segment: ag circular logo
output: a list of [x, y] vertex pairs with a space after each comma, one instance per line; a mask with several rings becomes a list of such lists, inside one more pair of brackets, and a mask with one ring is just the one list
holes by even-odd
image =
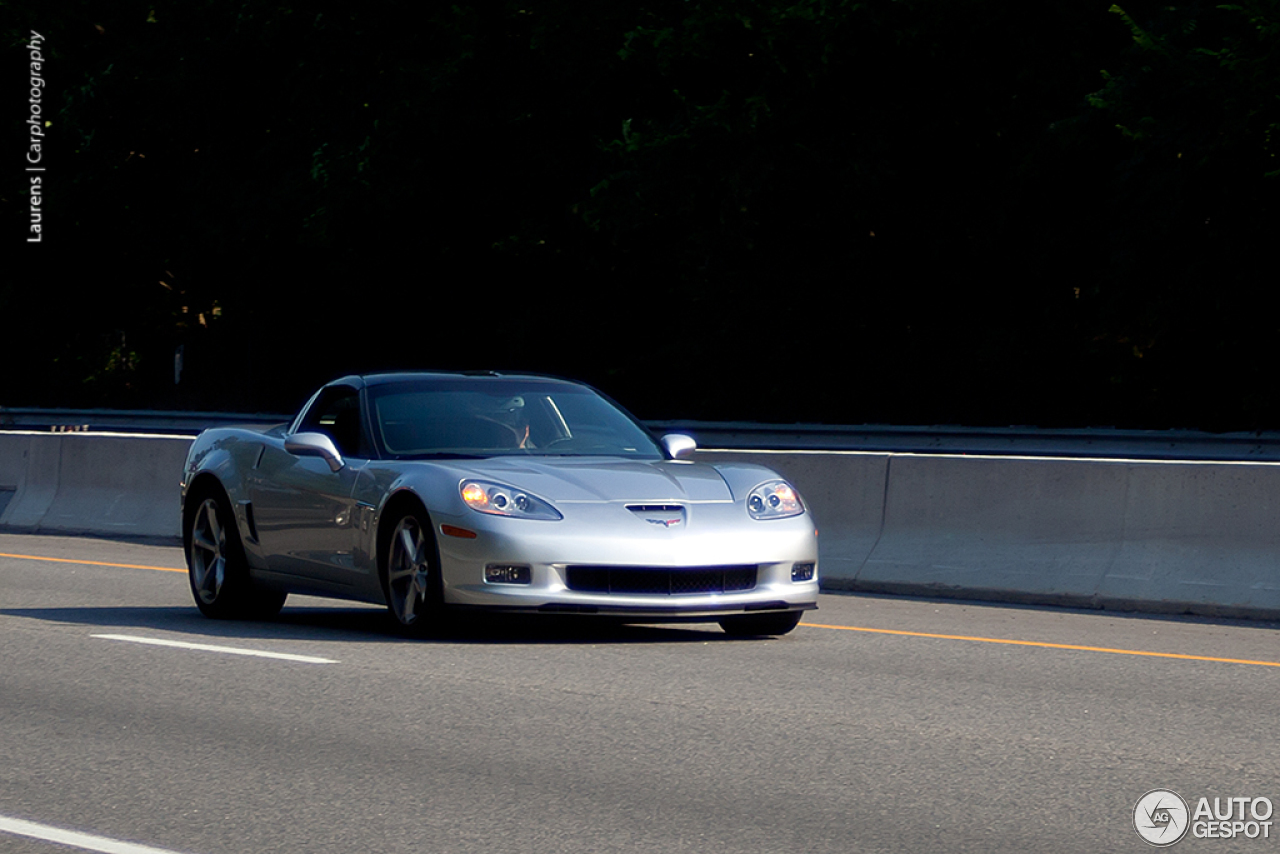
[[1190, 816], [1187, 804], [1181, 796], [1171, 790], [1157, 789], [1148, 792], [1139, 799], [1134, 809], [1133, 821], [1135, 829], [1145, 841], [1155, 846], [1162, 847], [1173, 845], [1182, 839], [1189, 828]]

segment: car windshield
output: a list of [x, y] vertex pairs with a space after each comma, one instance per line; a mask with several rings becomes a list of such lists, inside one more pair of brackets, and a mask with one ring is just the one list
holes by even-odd
[[462, 378], [398, 382], [370, 386], [369, 397], [378, 440], [388, 456], [399, 459], [448, 456], [543, 455], [619, 456], [646, 459], [663, 459], [663, 452], [644, 429], [620, 409], [587, 388], [566, 383], [533, 379]]

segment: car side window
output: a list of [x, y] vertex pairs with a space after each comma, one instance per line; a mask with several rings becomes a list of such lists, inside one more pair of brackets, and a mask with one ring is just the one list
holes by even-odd
[[334, 442], [339, 452], [345, 457], [367, 457], [365, 450], [368, 446], [363, 434], [360, 415], [359, 391], [345, 386], [335, 386], [324, 391], [314, 402], [308, 410], [299, 426], [299, 432], [318, 432], [329, 436]]

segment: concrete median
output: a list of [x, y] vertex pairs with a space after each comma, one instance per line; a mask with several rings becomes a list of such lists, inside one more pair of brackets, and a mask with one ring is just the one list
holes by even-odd
[[1017, 591], [1022, 595], [1054, 600], [1095, 590], [1111, 564], [1123, 533], [1125, 473], [1124, 463], [1077, 463], [1067, 460], [952, 457], [902, 455], [891, 458], [882, 537], [854, 580], [860, 588], [892, 592], [910, 590], [964, 590]]
[[1275, 521], [1280, 494], [1280, 466], [1273, 464], [1201, 464], [1174, 465], [1134, 464], [1129, 467], [1124, 536], [1112, 566], [1099, 588], [1098, 597], [1107, 601], [1155, 603], [1151, 607], [1225, 615], [1280, 615], [1280, 530]]
[[704, 458], [763, 463], [793, 479], [819, 522], [822, 579], [825, 589], [936, 596], [1172, 613], [1280, 619], [1280, 532], [1274, 514], [1280, 491], [1280, 466], [1269, 463], [1229, 463], [897, 454], [863, 455], [716, 451]]
[[0, 486], [12, 487], [12, 495], [0, 517], [0, 525], [19, 530], [35, 530], [56, 493], [60, 459], [61, 436], [50, 434], [28, 433], [5, 433], [0, 436]]
[[0, 487], [13, 480], [14, 493], [0, 514], [0, 528], [37, 533], [66, 533], [174, 540], [181, 536], [178, 515], [179, 481], [191, 437], [148, 436], [78, 433], [4, 433], [0, 435]]
[[[819, 522], [822, 581], [826, 589], [956, 597], [1027, 603], [1280, 619], [1280, 529], [1274, 522], [1280, 499], [1280, 464], [912, 454], [845, 451], [699, 450], [698, 460], [754, 462], [773, 468], [796, 484]], [[0, 432], [0, 528], [13, 531], [178, 540], [178, 480], [191, 437], [82, 433]]]

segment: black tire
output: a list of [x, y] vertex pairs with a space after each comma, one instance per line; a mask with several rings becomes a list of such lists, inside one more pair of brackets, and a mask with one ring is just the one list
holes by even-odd
[[197, 606], [205, 616], [217, 619], [270, 619], [279, 613], [287, 597], [286, 593], [264, 589], [254, 585], [249, 577], [247, 560], [228, 500], [220, 491], [206, 490], [189, 496], [184, 522], [184, 535], [190, 587]]
[[388, 537], [382, 552], [381, 580], [388, 610], [402, 634], [417, 637], [437, 634], [445, 629], [443, 587], [433, 534], [425, 512], [419, 508], [411, 508], [391, 520]]
[[719, 621], [722, 628], [727, 634], [735, 636], [778, 636], [787, 634], [797, 626], [801, 618], [801, 611], [734, 616], [724, 618]]

